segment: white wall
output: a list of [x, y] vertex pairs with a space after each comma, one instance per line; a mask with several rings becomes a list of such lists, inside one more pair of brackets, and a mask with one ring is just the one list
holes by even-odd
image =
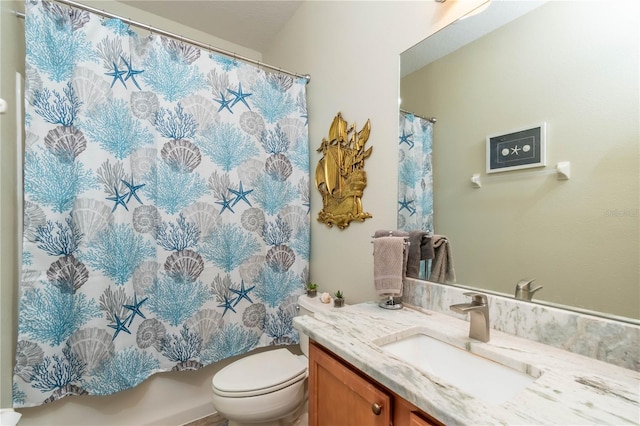
[[[399, 53], [479, 4], [483, 0], [448, 1], [443, 4], [426, 1], [306, 1], [285, 27], [271, 48], [263, 54], [263, 61], [294, 71], [311, 74], [312, 80], [308, 87], [308, 102], [312, 168], [320, 158], [315, 151], [335, 115], [341, 111], [345, 119], [361, 127], [370, 118], [373, 130], [367, 146], [373, 146], [373, 153], [365, 166], [369, 181], [363, 199], [364, 209], [374, 217], [362, 223], [354, 223], [345, 230], [330, 229], [314, 220], [322, 207], [316, 188], [312, 188], [312, 233], [311, 278], [325, 291], [344, 290], [349, 304], [374, 299], [370, 237], [376, 229], [395, 228], [398, 120], [399, 70]], [[196, 372], [158, 374], [134, 389], [106, 397], [72, 397], [46, 406], [20, 410], [24, 414], [20, 425], [77, 425], [90, 423], [95, 425], [178, 424], [208, 413], [209, 381], [218, 364]], [[16, 313], [12, 310], [17, 289], [18, 275], [15, 257], [15, 183], [11, 178], [15, 173], [15, 152], [5, 148], [5, 141], [15, 139], [15, 128], [5, 124], [9, 116], [2, 116], [2, 229], [2, 271], [1, 280], [2, 333], [0, 340], [2, 359], [2, 380], [0, 384], [2, 408], [10, 405], [12, 355], [15, 347]], [[216, 46], [230, 48], [205, 35], [118, 3], [102, 2], [100, 8]], [[23, 25], [13, 22], [5, 33], [5, 22], [17, 18], [4, 16], [15, 7], [8, 1], [2, 0], [2, 90], [13, 83], [13, 70], [21, 68], [15, 52], [5, 64], [5, 40], [16, 39]]]
[[442, 4], [434, 1], [361, 1], [339, 2], [310, 1], [304, 3], [291, 21], [283, 28], [276, 41], [264, 54], [265, 61], [278, 64], [288, 69], [311, 74], [311, 81], [308, 86], [308, 99], [311, 163], [312, 171], [322, 156], [316, 151], [323, 137], [327, 137], [330, 124], [337, 113], [341, 112], [345, 120], [359, 128], [370, 118], [372, 131], [366, 146], [374, 148], [372, 154], [365, 164], [368, 182], [362, 198], [363, 210], [372, 214], [373, 218], [360, 222], [352, 222], [346, 229], [330, 228], [316, 220], [323, 203], [312, 178], [311, 199], [312, 232], [311, 239], [311, 280], [318, 283], [320, 291], [343, 291], [349, 304], [375, 299], [371, 237], [376, 229], [396, 229], [399, 69], [399, 54], [438, 29], [479, 5], [481, 1], [447, 2]]

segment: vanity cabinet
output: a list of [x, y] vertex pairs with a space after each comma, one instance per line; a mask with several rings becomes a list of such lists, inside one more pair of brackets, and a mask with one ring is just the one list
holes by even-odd
[[309, 350], [309, 426], [345, 426], [349, 425], [360, 426], [415, 426], [440, 425], [442, 424], [349, 364], [314, 341], [310, 341]]

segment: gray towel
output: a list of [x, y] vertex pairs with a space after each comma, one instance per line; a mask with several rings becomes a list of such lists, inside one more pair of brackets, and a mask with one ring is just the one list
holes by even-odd
[[401, 296], [403, 289], [404, 263], [405, 261], [404, 247], [405, 241], [404, 237], [381, 237], [373, 239], [374, 272], [374, 285], [379, 295], [384, 296]]
[[434, 235], [432, 239], [435, 256], [432, 264], [431, 273], [429, 277], [429, 281], [440, 283], [454, 283], [456, 279], [455, 274], [451, 244], [445, 236], [439, 235]]
[[421, 261], [422, 259], [422, 247], [423, 236], [427, 235], [427, 233], [422, 231], [409, 231], [409, 235], [408, 242], [409, 240], [408, 256], [406, 266], [406, 277], [419, 278]]
[[421, 243], [421, 259], [424, 260], [433, 259], [435, 256], [432, 239], [433, 237], [427, 234], [423, 236]]

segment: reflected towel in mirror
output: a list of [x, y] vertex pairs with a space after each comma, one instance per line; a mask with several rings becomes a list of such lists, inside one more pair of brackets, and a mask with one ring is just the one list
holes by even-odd
[[456, 279], [451, 245], [446, 236], [438, 235], [433, 235], [432, 240], [435, 257], [432, 264], [431, 273], [428, 280], [433, 282], [442, 283], [453, 283]]
[[406, 267], [406, 277], [420, 278], [421, 261], [435, 258], [434, 257], [434, 253], [431, 238], [429, 233], [424, 231], [409, 231], [409, 242], [408, 255]]

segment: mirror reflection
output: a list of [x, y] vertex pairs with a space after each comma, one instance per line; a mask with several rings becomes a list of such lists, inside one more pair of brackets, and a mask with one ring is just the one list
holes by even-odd
[[[452, 245], [457, 284], [514, 296], [518, 282], [534, 280], [529, 288], [543, 287], [532, 296], [533, 301], [578, 308], [630, 320], [640, 320], [639, 183], [640, 172], [638, 20], [639, 8], [636, 2], [563, 2], [493, 1], [486, 11], [448, 26], [402, 55], [401, 108], [426, 117], [437, 117], [433, 135], [434, 231], [447, 236]], [[487, 174], [485, 153], [487, 135], [503, 134], [545, 122], [546, 132], [546, 166]], [[568, 161], [571, 165], [571, 179], [559, 180], [554, 172], [557, 164]], [[479, 173], [483, 186], [475, 189], [469, 178]]]

